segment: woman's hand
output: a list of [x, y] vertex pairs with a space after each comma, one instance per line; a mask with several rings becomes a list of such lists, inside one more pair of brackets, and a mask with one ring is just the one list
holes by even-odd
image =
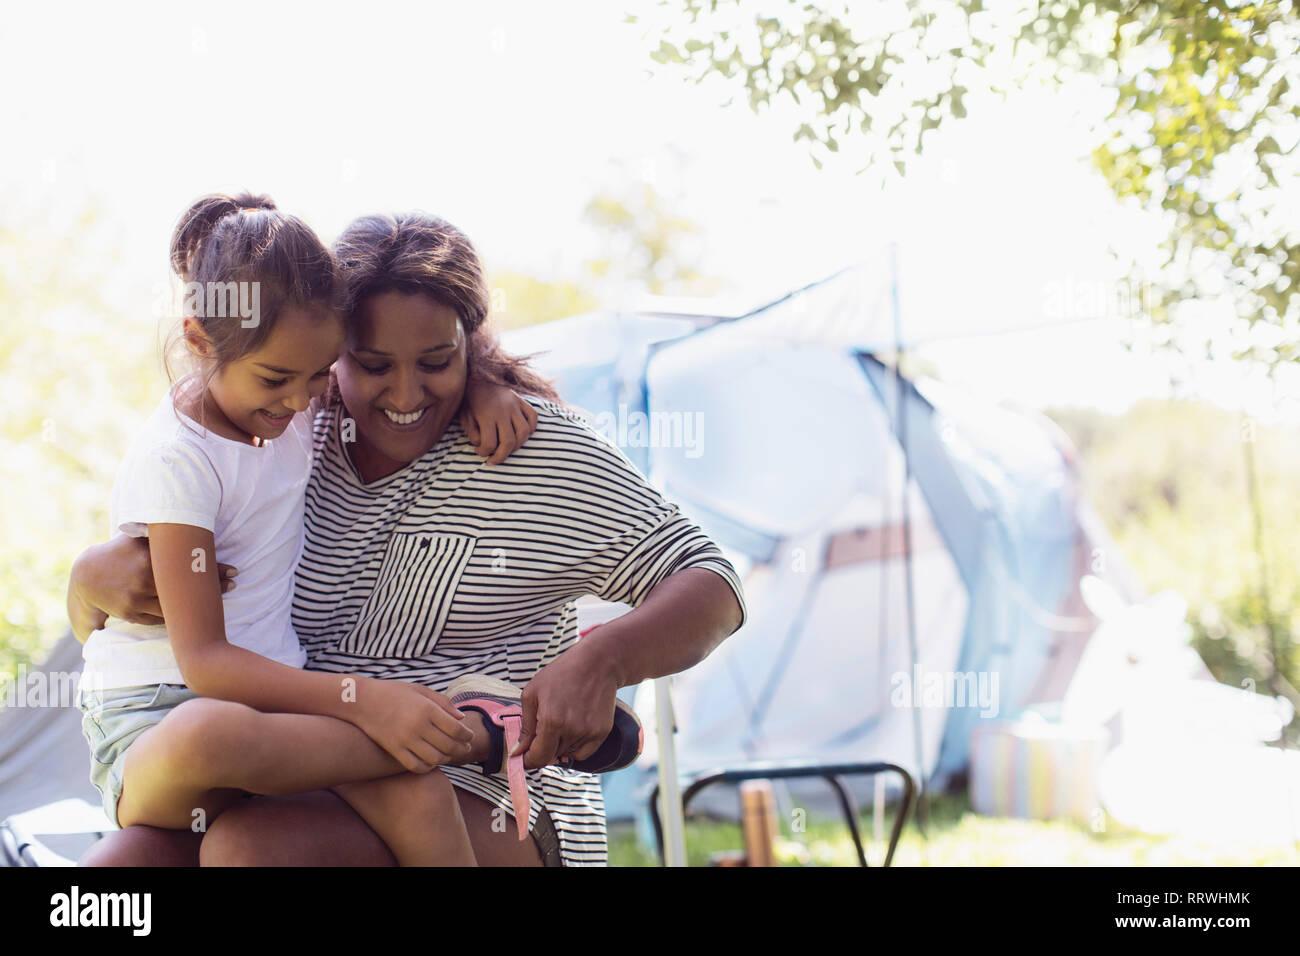
[[591, 757], [604, 741], [613, 727], [616, 694], [620, 685], [609, 662], [590, 645], [586, 646], [580, 641], [538, 672], [522, 692], [523, 725], [520, 742], [512, 753], [525, 753], [524, 766], [529, 769]]
[[498, 464], [519, 448], [537, 427], [537, 414], [532, 405], [506, 386], [471, 379], [466, 385], [464, 406], [461, 415], [461, 421], [469, 440], [475, 447], [476, 453], [488, 459], [487, 465]]
[[589, 630], [580, 640], [539, 671], [523, 691], [523, 733], [517, 752], [527, 752], [525, 767], [534, 768], [571, 758], [581, 760], [591, 756], [612, 730], [617, 688], [686, 670], [703, 660], [725, 637], [740, 628], [745, 615], [736, 594], [720, 574], [705, 568], [683, 568], [660, 581], [634, 610]]
[[404, 681], [357, 678], [357, 717], [351, 721], [410, 772], [425, 773], [440, 765], [460, 762], [470, 753], [473, 731], [464, 721], [464, 716], [444, 695], [418, 684]]
[[[78, 556], [71, 571], [67, 596], [67, 610], [76, 638], [83, 643], [93, 631], [103, 627], [109, 616], [133, 623], [149, 625], [163, 624], [163, 619], [153, 576], [148, 539], [120, 534], [112, 540], [89, 547]], [[218, 565], [223, 593], [232, 589], [237, 570], [230, 565]]]

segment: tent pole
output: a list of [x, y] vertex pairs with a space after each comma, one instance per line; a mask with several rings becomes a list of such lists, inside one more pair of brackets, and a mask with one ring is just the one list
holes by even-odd
[[675, 723], [671, 699], [669, 676], [654, 679], [656, 725], [658, 744], [658, 765], [660, 812], [663, 828], [664, 853], [663, 858], [665, 867], [684, 867], [686, 863], [684, 837], [684, 821], [676, 762], [674, 737]]
[[[890, 261], [892, 304], [896, 344], [894, 367], [898, 423], [896, 427], [904, 464], [904, 478], [902, 490], [902, 518], [907, 627], [911, 673], [914, 679], [920, 674], [915, 629], [915, 610], [909, 497], [910, 481], [910, 455], [908, 446], [905, 384], [900, 371], [904, 344], [902, 331], [897, 241], [890, 245]], [[921, 710], [916, 699], [920, 691], [920, 687], [912, 687], [914, 745], [919, 792], [917, 806], [917, 821], [922, 837], [926, 835], [928, 823], [927, 777], [923, 761]]]

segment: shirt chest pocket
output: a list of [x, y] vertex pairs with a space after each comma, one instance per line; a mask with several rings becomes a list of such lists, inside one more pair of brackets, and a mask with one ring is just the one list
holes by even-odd
[[354, 626], [338, 645], [340, 652], [374, 658], [418, 658], [431, 653], [446, 623], [458, 584], [473, 550], [474, 539], [468, 536], [419, 533], [393, 533], [374, 586], [361, 608]]

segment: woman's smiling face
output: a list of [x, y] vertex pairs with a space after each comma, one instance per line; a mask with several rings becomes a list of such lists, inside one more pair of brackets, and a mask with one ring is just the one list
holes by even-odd
[[457, 312], [423, 294], [388, 291], [369, 296], [360, 305], [336, 369], [340, 393], [349, 415], [356, 421], [356, 442], [348, 446], [362, 479], [369, 483], [403, 468], [433, 447], [461, 407], [467, 379], [467, 339]]

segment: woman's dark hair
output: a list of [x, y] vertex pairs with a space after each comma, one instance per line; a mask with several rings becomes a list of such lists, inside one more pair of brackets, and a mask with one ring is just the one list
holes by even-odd
[[[280, 212], [268, 196], [243, 193], [237, 195], [211, 194], [198, 199], [181, 217], [172, 236], [170, 254], [172, 269], [185, 285], [184, 316], [194, 318], [207, 336], [214, 365], [210, 373], [260, 348], [287, 307], [305, 308], [322, 319], [331, 314], [340, 315], [345, 301], [345, 288], [333, 256], [310, 227], [296, 217]], [[172, 331], [164, 351], [164, 363], [169, 379], [175, 381], [172, 352], [185, 335], [180, 327]], [[256, 314], [250, 316], [230, 305], [256, 303]]]
[[362, 303], [373, 295], [389, 291], [424, 295], [456, 312], [466, 333], [468, 372], [474, 378], [511, 387], [517, 391], [553, 401], [561, 401], [552, 384], [528, 365], [528, 357], [512, 356], [502, 350], [488, 324], [490, 296], [478, 254], [467, 236], [446, 220], [414, 211], [394, 216], [376, 215], [361, 217], [352, 222], [333, 245], [346, 287], [346, 313], [348, 323], [356, 323]]

